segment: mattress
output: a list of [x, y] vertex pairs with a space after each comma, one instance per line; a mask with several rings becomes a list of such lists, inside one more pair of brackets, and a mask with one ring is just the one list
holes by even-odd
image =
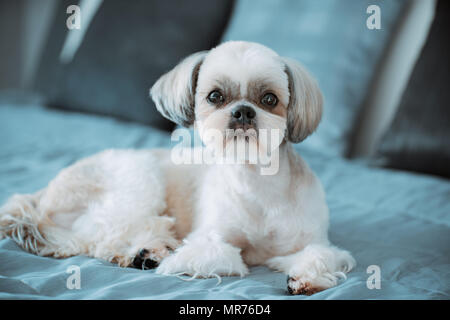
[[[35, 256], [23, 250], [8, 238], [0, 240], [0, 299], [450, 299], [450, 184], [448, 180], [429, 176], [369, 167], [298, 145], [296, 149], [306, 160], [324, 184], [330, 209], [330, 240], [336, 245], [351, 251], [359, 265], [338, 286], [309, 296], [291, 296], [286, 289], [286, 276], [261, 266], [250, 268], [251, 274], [245, 277], [223, 277], [220, 283], [216, 278], [206, 279], [157, 275], [154, 270], [141, 270], [119, 267], [108, 262], [83, 256], [60, 259]], [[19, 105], [0, 102], [0, 204], [14, 193], [29, 193], [44, 187], [60, 170], [81, 158], [107, 148], [149, 148], [171, 146], [170, 134], [138, 124], [122, 122], [111, 118], [52, 110], [36, 105]], [[80, 289], [73, 288], [69, 285], [72, 265], [79, 269]], [[380, 288], [370, 287], [374, 268], [380, 271]]]

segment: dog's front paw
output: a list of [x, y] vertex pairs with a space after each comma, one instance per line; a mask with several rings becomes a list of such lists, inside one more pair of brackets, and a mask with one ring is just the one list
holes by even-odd
[[346, 277], [345, 273], [353, 268], [352, 260], [348, 265], [346, 264], [342, 266], [337, 270], [331, 269], [327, 269], [323, 261], [316, 261], [316, 263], [302, 268], [296, 267], [292, 268], [287, 280], [287, 289], [290, 294], [295, 295], [311, 295], [323, 290], [336, 286], [341, 279], [345, 279]]
[[248, 268], [244, 263], [240, 254], [240, 249], [234, 247], [226, 243], [217, 243], [205, 241], [201, 245], [189, 243], [176, 250], [175, 253], [164, 259], [157, 268], [156, 273], [169, 275], [170, 274], [182, 274], [205, 278], [222, 275], [227, 276], [237, 275], [242, 277], [248, 273]]
[[307, 279], [300, 277], [292, 277], [288, 276], [287, 281], [287, 289], [289, 293], [289, 294], [296, 295], [305, 295], [309, 296], [325, 289], [326, 289], [326, 287], [322, 287], [315, 283], [311, 279]]
[[134, 257], [130, 265], [132, 267], [145, 270], [152, 269], [156, 268], [161, 261], [163, 259], [169, 255], [172, 250], [170, 248], [156, 249], [148, 249], [142, 248], [144, 249], [139, 250], [138, 254]]
[[138, 269], [144, 269], [142, 270], [152, 269], [156, 268], [158, 264], [158, 261], [152, 259], [149, 255], [149, 250], [145, 249], [141, 249], [137, 255], [134, 258], [132, 262], [131, 266]]
[[[310, 245], [296, 256], [291, 259], [292, 267], [289, 268], [287, 284], [289, 293], [296, 295], [311, 295], [320, 291], [336, 286], [340, 280], [346, 278], [345, 274], [355, 267], [356, 262], [349, 252], [333, 247], [317, 245]], [[276, 260], [272, 262], [278, 262]]]

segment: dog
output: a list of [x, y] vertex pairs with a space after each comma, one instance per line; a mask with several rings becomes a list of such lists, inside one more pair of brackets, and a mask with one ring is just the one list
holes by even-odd
[[[25, 249], [35, 254], [60, 258], [82, 254], [116, 263], [122, 267], [132, 266], [145, 269], [156, 268], [156, 273], [166, 275], [183, 274], [195, 277], [246, 276], [249, 272], [248, 266], [263, 265], [288, 275], [288, 293], [309, 295], [334, 286], [357, 264], [349, 252], [332, 245], [328, 239], [329, 215], [324, 191], [319, 180], [300, 156], [293, 149], [292, 144], [300, 142], [316, 130], [321, 118], [323, 99], [318, 85], [301, 64], [289, 58], [284, 58], [265, 46], [252, 42], [229, 41], [209, 50], [190, 55], [158, 80], [149, 91], [159, 113], [183, 127], [196, 126], [204, 145], [219, 151], [238, 141], [247, 146], [262, 146], [259, 130], [276, 130], [282, 136], [271, 147], [278, 159], [276, 174], [261, 174], [259, 163], [251, 163], [245, 155], [243, 163], [207, 164], [174, 164], [169, 150], [107, 150], [79, 161], [63, 170], [43, 189], [35, 193], [12, 196], [0, 210], [0, 237], [8, 236]], [[206, 137], [209, 129], [223, 134], [223, 138], [210, 142]], [[235, 130], [234, 134], [228, 134], [228, 130]]]

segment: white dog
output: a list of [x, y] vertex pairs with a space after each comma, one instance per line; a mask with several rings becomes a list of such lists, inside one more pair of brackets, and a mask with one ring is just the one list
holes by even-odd
[[[280, 130], [282, 138], [277, 146], [278, 170], [275, 175], [261, 175], [258, 164], [249, 163], [247, 158], [244, 164], [177, 165], [172, 162], [169, 150], [108, 150], [82, 160], [65, 169], [44, 189], [30, 195], [14, 195], [0, 210], [0, 237], [9, 236], [28, 251], [44, 256], [63, 257], [83, 254], [117, 263], [121, 266], [157, 267], [156, 272], [162, 274], [184, 274], [200, 277], [224, 275], [246, 275], [250, 265], [265, 265], [288, 275], [288, 291], [293, 294], [310, 294], [336, 285], [356, 264], [350, 253], [331, 245], [328, 239], [328, 210], [322, 186], [305, 162], [293, 150], [291, 144], [300, 142], [315, 130], [322, 115], [322, 97], [317, 85], [303, 67], [293, 60], [281, 57], [271, 50], [259, 44], [246, 42], [226, 42], [211, 50], [191, 55], [157, 81], [151, 89], [151, 95], [159, 111], [168, 118], [185, 126], [198, 125], [200, 135], [206, 146], [210, 143], [205, 137], [208, 128], [224, 133], [224, 147], [238, 141], [261, 146], [259, 135], [244, 135], [251, 130]], [[225, 134], [228, 129], [238, 129], [234, 135]]]

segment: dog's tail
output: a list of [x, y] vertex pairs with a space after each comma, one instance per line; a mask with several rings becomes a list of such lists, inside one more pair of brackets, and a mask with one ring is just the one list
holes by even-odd
[[51, 246], [49, 242], [44, 236], [40, 229], [40, 226], [43, 222], [49, 220], [47, 216], [39, 207], [40, 198], [41, 198], [43, 190], [42, 190], [33, 194], [17, 194], [12, 196], [0, 209], [0, 238], [9, 237], [15, 241], [19, 245], [28, 251], [37, 254], [41, 254], [42, 248]]

